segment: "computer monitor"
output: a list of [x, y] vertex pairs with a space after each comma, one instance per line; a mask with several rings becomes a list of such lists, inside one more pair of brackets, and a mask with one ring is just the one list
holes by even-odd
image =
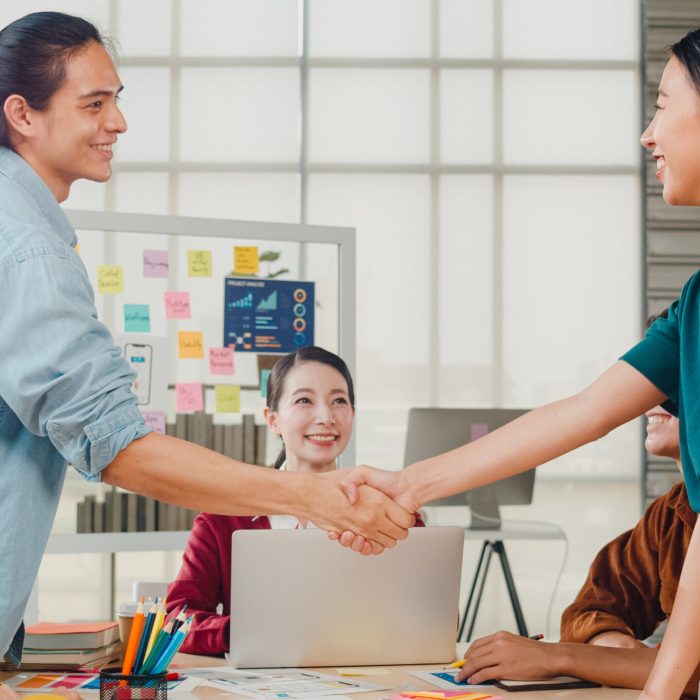
[[[524, 414], [527, 410], [509, 409], [414, 408], [410, 408], [409, 414], [404, 466], [432, 457], [459, 447], [486, 434]], [[501, 480], [477, 489], [434, 501], [427, 505], [461, 506], [469, 505], [471, 512], [471, 529], [499, 529], [501, 524], [499, 505], [523, 505], [531, 503], [534, 484], [535, 470], [529, 470], [521, 474]]]

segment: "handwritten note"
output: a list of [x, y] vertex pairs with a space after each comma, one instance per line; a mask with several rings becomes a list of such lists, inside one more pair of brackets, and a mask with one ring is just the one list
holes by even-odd
[[203, 401], [203, 388], [201, 383], [178, 383], [176, 386], [176, 408], [178, 412], [186, 413], [203, 410], [204, 406]]
[[142, 414], [145, 420], [147, 426], [157, 433], [165, 434], [165, 430], [166, 415], [164, 412], [156, 411], [143, 411]]
[[260, 373], [260, 380], [261, 394], [262, 398], [267, 398], [269, 377], [271, 372], [271, 369], [263, 369]]
[[234, 274], [250, 275], [259, 273], [259, 254], [257, 246], [234, 246]]
[[231, 347], [226, 347], [222, 348], [209, 348], [209, 370], [211, 374], [230, 375], [234, 375], [234, 349]]
[[175, 291], [167, 291], [164, 293], [165, 301], [166, 318], [171, 319], [187, 319], [191, 318], [191, 313], [189, 292], [185, 291], [181, 292]]
[[146, 304], [124, 304], [124, 324], [125, 332], [141, 332], [150, 333], [151, 328], [150, 319], [150, 306]]
[[211, 251], [201, 250], [188, 250], [188, 273], [190, 277], [212, 277], [212, 256]]
[[203, 346], [203, 332], [179, 331], [178, 333], [179, 359], [201, 359], [204, 357]]
[[216, 413], [240, 413], [240, 386], [226, 385], [215, 385], [216, 407]]
[[97, 267], [98, 287], [99, 294], [115, 294], [123, 292], [123, 267], [120, 265], [100, 265]]
[[167, 278], [169, 270], [169, 255], [168, 251], [152, 250], [144, 250], [143, 255], [143, 277]]

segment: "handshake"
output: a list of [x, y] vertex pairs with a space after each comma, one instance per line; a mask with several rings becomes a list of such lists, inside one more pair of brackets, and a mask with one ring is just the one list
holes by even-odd
[[317, 526], [327, 531], [330, 538], [349, 548], [364, 555], [381, 553], [408, 536], [408, 530], [415, 522], [414, 513], [421, 505], [416, 498], [412, 489], [410, 469], [396, 472], [385, 471], [365, 466], [350, 468], [307, 476], [313, 481], [306, 493], [305, 516]]

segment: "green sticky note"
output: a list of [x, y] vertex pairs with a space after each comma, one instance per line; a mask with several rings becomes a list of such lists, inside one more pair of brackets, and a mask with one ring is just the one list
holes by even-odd
[[261, 372], [260, 383], [261, 391], [261, 395], [263, 398], [267, 398], [268, 387], [268, 383], [271, 370], [269, 369], [262, 369]]
[[228, 385], [215, 385], [216, 407], [216, 413], [240, 413], [240, 386]]
[[124, 304], [124, 326], [125, 332], [141, 332], [150, 333], [151, 329], [150, 320], [150, 306], [146, 304]]

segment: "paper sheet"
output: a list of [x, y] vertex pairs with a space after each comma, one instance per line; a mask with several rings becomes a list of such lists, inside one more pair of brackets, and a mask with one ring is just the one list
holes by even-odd
[[390, 669], [378, 667], [338, 667], [336, 670], [340, 676], [381, 676], [390, 674]]
[[436, 669], [428, 671], [408, 671], [409, 674], [427, 682], [434, 686], [447, 690], [462, 690], [466, 692], [474, 688], [486, 693], [489, 686], [473, 686], [463, 683], [457, 683], [454, 679], [460, 669], [442, 669]]
[[201, 678], [205, 685], [220, 688], [225, 688], [232, 692], [254, 698], [274, 700], [290, 698], [318, 698], [332, 695], [337, 700], [345, 694], [383, 690], [386, 686], [373, 685], [356, 680], [298, 669], [264, 669], [252, 671], [240, 671], [218, 667], [207, 669], [184, 669], [185, 674]]
[[[50, 692], [57, 688], [79, 691], [80, 694], [91, 691], [99, 691], [99, 676], [95, 674], [82, 674], [77, 672], [69, 673], [55, 673], [39, 672], [35, 673], [23, 672], [2, 682], [19, 692], [37, 693]], [[168, 682], [168, 693], [188, 692], [195, 688], [202, 683], [202, 679], [195, 676], [189, 676]]]

